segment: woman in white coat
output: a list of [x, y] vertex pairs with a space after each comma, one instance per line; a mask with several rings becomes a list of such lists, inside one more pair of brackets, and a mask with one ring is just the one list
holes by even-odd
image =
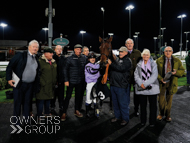
[[137, 65], [136, 69], [134, 73], [134, 78], [136, 83], [135, 86], [135, 91], [137, 95], [140, 99], [140, 107], [141, 117], [140, 115], [141, 121], [141, 125], [143, 125], [143, 127], [146, 123], [147, 115], [147, 108], [146, 110], [147, 104], [147, 99], [148, 97], [150, 112], [149, 119], [149, 123], [151, 127], [154, 127], [156, 121], [157, 111], [157, 96], [160, 92], [159, 87], [159, 83], [157, 79], [158, 75], [157, 65], [154, 61], [150, 56], [150, 52], [148, 49], [144, 49], [141, 55], [142, 57], [142, 58]]

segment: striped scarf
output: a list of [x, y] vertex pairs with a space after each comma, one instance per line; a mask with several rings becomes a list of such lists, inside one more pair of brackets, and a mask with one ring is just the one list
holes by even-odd
[[[141, 66], [142, 76], [142, 80], [145, 81], [149, 79], [152, 73], [151, 70], [151, 66], [150, 59], [149, 59], [145, 67], [144, 60], [143, 61]], [[150, 85], [146, 88], [150, 88], [152, 86]]]

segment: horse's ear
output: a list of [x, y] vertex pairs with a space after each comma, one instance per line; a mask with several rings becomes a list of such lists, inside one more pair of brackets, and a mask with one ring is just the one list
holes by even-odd
[[112, 41], [113, 37], [111, 36], [108, 40], [110, 43]]
[[101, 44], [103, 39], [100, 37], [99, 38], [99, 41]]

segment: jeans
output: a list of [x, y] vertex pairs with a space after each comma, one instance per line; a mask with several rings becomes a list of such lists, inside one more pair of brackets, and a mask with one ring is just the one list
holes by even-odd
[[129, 120], [129, 107], [128, 109], [129, 100], [128, 102], [129, 97], [128, 97], [129, 95], [127, 93], [127, 89], [123, 88], [115, 87], [116, 86], [112, 86], [110, 87], [111, 91], [113, 104], [114, 113], [116, 118], [118, 119], [122, 119], [128, 122]]
[[44, 114], [46, 115], [50, 114], [49, 108], [50, 102], [50, 100], [39, 100], [37, 99], [36, 103], [37, 101], [37, 116], [42, 116], [43, 108], [44, 105], [44, 111], [45, 109]]

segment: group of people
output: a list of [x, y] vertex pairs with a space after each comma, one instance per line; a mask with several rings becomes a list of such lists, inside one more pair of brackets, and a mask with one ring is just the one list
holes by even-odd
[[[172, 47], [167, 46], [164, 51], [164, 55], [159, 58], [155, 61], [151, 57], [150, 51], [145, 48], [141, 54], [139, 50], [133, 49], [134, 44], [132, 39], [127, 39], [125, 45], [127, 47], [121, 47], [119, 50], [119, 58], [113, 62], [109, 60], [108, 62], [111, 68], [111, 80], [110, 78], [111, 91], [115, 116], [110, 122], [115, 122], [121, 119], [121, 125], [126, 125], [129, 121], [129, 113], [130, 93], [131, 85], [133, 85], [134, 95], [134, 107], [135, 115], [138, 116], [139, 114], [139, 104], [140, 106], [140, 114], [141, 124], [143, 127], [146, 123], [147, 117], [147, 99], [149, 102], [149, 108], [150, 112], [149, 117], [149, 121], [150, 127], [155, 127], [156, 119], [160, 120], [166, 119], [166, 121], [171, 122], [171, 111], [172, 101], [173, 95], [177, 92], [178, 82], [178, 78], [184, 75], [185, 70], [180, 60], [172, 55], [173, 51]], [[159, 113], [157, 116], [157, 101], [159, 108]]]
[[[59, 108], [61, 112], [61, 121], [65, 121], [67, 116], [67, 111], [73, 90], [75, 88], [75, 98], [74, 115], [78, 117], [83, 117], [81, 111], [83, 103], [83, 96], [86, 88], [86, 99], [85, 103], [86, 109], [86, 116], [90, 118], [90, 110], [93, 102], [94, 106], [94, 113], [99, 119], [99, 110], [97, 110], [97, 98], [92, 98], [91, 93], [93, 87], [100, 76], [100, 66], [97, 62], [98, 58], [93, 52], [89, 53], [88, 47], [83, 47], [79, 44], [75, 45], [73, 54], [67, 58], [61, 54], [63, 49], [59, 44], [54, 50], [50, 48], [45, 48], [41, 56], [37, 56], [39, 45], [36, 40], [32, 40], [29, 44], [28, 51], [16, 54], [10, 61], [6, 70], [6, 78], [9, 84], [13, 86], [14, 106], [14, 116], [17, 117], [21, 115], [21, 106], [23, 106], [23, 115], [26, 119], [33, 115], [32, 108], [32, 104], [33, 94], [36, 98], [37, 112], [37, 117], [46, 116], [51, 116], [52, 111], [55, 110], [56, 97], [58, 97]], [[119, 56], [114, 60], [108, 59], [110, 73], [109, 78], [110, 88], [115, 118], [112, 119], [111, 122], [121, 121], [121, 125], [125, 125], [129, 123], [130, 95], [131, 87], [133, 87], [134, 115], [139, 117], [139, 106], [140, 108], [140, 117], [142, 126], [146, 124], [147, 116], [147, 98], [150, 106], [149, 124], [153, 127], [155, 125], [156, 119], [161, 120], [165, 118], [169, 123], [171, 120], [171, 108], [173, 95], [177, 92], [178, 78], [183, 75], [185, 70], [182, 65], [181, 61], [172, 55], [173, 51], [172, 47], [167, 46], [164, 51], [164, 55], [159, 58], [155, 62], [151, 57], [150, 51], [148, 49], [144, 49], [142, 53], [138, 50], [133, 48], [134, 44], [133, 40], [129, 38], [119, 50]], [[15, 84], [12, 74], [15, 73], [19, 80], [18, 84]], [[171, 73], [171, 77], [165, 81], [165, 76]], [[157, 117], [157, 101], [159, 106], [159, 113]], [[67, 87], [66, 96], [64, 99], [65, 87]]]

